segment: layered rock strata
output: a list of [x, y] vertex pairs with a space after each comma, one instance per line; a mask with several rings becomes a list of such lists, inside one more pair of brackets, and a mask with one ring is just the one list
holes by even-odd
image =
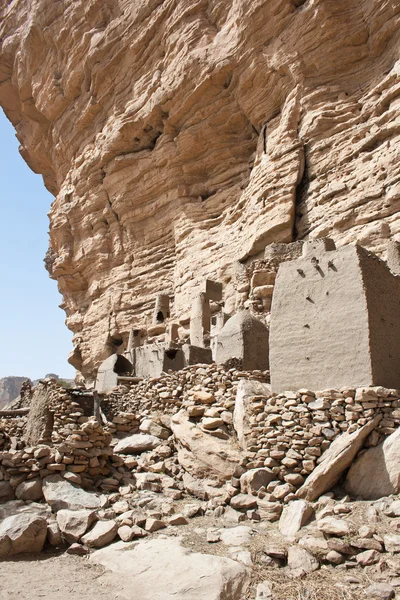
[[149, 320], [158, 291], [173, 296], [171, 315], [184, 321], [189, 312], [191, 295], [202, 279], [207, 276], [223, 283], [226, 311], [232, 313], [235, 295], [235, 262], [255, 259], [268, 243], [329, 235], [340, 245], [356, 239], [380, 253], [387, 238], [399, 235], [399, 164], [396, 147], [399, 137], [399, 7], [397, 3], [374, 0], [259, 0], [249, 3], [214, 0], [128, 1], [56, 3], [50, 0], [11, 1], [0, 7], [0, 104], [16, 128], [22, 155], [34, 171], [42, 174], [47, 188], [56, 196], [50, 214], [50, 248], [46, 262], [63, 295], [68, 327], [74, 332], [74, 352], [70, 361], [87, 376], [93, 376], [97, 364], [128, 338], [130, 328]]

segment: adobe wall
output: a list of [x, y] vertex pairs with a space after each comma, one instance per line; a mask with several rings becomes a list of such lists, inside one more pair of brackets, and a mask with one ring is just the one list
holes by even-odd
[[317, 389], [372, 385], [373, 381], [369, 343], [368, 310], [360, 264], [360, 247], [346, 246], [336, 251], [326, 252], [317, 249], [292, 262], [283, 263], [278, 271], [272, 303], [270, 330], [270, 364], [272, 389], [277, 392], [302, 388]]
[[360, 256], [363, 278], [366, 294], [369, 322], [371, 357], [374, 384], [389, 387], [400, 387], [400, 276], [393, 275], [386, 263], [373, 255], [364, 251]]

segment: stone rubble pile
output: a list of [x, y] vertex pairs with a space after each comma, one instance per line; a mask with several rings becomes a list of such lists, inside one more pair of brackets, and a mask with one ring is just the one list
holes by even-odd
[[[306, 390], [272, 395], [264, 373], [246, 373], [210, 365], [192, 367], [123, 389], [119, 387], [105, 398], [101, 408], [109, 419], [101, 425], [95, 417], [86, 415], [82, 404], [54, 383], [48, 384], [54, 426], [51, 443], [27, 447], [22, 437], [10, 444], [7, 429], [0, 429], [0, 556], [38, 550], [47, 542], [57, 547], [67, 545], [69, 553], [84, 554], [119, 540], [122, 544], [162, 533], [171, 534], [177, 526], [192, 532], [190, 525], [194, 516], [205, 525], [203, 542], [212, 548], [217, 544], [230, 547], [229, 538], [237, 539], [229, 555], [249, 568], [259, 559], [264, 567], [283, 568], [297, 578], [327, 565], [346, 570], [388, 565], [395, 574], [393, 559], [400, 551], [400, 511], [396, 495], [363, 505], [363, 520], [340, 487], [324, 495], [357, 459], [380, 447], [384, 439], [388, 450], [391, 481], [395, 481], [399, 462], [399, 393], [395, 390], [367, 388], [313, 392]], [[246, 540], [269, 534], [262, 555], [249, 550], [251, 544], [236, 537], [240, 528], [246, 529]], [[23, 431], [24, 417], [16, 418], [20, 424], [11, 426]], [[400, 493], [400, 485], [390, 493]]]
[[102, 407], [111, 421], [114, 414], [119, 414], [123, 411], [138, 414], [142, 417], [158, 411], [165, 413], [175, 413], [181, 408], [193, 404], [194, 394], [199, 391], [206, 391], [213, 395], [216, 400], [225, 401], [230, 408], [234, 405], [237, 386], [241, 379], [250, 379], [264, 382], [268, 380], [268, 372], [254, 371], [240, 371], [234, 368], [227, 370], [215, 364], [209, 365], [195, 365], [186, 367], [180, 371], [166, 373], [158, 378], [150, 378], [129, 387], [121, 386], [106, 394]]
[[350, 433], [365, 425], [378, 415], [382, 415], [382, 419], [368, 438], [365, 445], [369, 447], [378, 445], [384, 437], [392, 434], [400, 424], [400, 395], [398, 390], [391, 390], [380, 387], [339, 390], [328, 390], [317, 392], [302, 390], [267, 397], [257, 396], [250, 397], [247, 405], [249, 416], [249, 430], [245, 436], [245, 440], [249, 461], [248, 468], [268, 467], [285, 486], [278, 490], [279, 499], [289, 495], [288, 500], [294, 498], [293, 494], [309, 474], [313, 472], [323, 454], [337, 437], [346, 431]]

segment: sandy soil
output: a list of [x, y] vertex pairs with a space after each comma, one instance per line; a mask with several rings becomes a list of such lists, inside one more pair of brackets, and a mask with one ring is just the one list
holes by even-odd
[[86, 558], [72, 556], [60, 553], [56, 554], [43, 552], [42, 554], [26, 555], [9, 560], [0, 561], [0, 600], [114, 600], [118, 598], [117, 590], [113, 589], [99, 578], [103, 572], [102, 568], [91, 565]]

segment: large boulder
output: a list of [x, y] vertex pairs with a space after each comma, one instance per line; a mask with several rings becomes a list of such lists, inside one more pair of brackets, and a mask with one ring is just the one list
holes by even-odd
[[67, 542], [71, 543], [78, 542], [93, 522], [95, 518], [95, 512], [92, 510], [69, 510], [63, 509], [58, 511], [57, 516], [57, 522], [63, 537]]
[[178, 460], [182, 460], [182, 466], [195, 477], [202, 479], [207, 477], [216, 479], [220, 481], [225, 481], [231, 478], [235, 469], [242, 459], [241, 453], [231, 445], [230, 440], [223, 440], [213, 437], [199, 429], [195, 424], [190, 421], [186, 411], [180, 411], [171, 418], [171, 427], [176, 439], [178, 443], [178, 451], [180, 446], [184, 451], [178, 453]]
[[32, 553], [41, 551], [47, 536], [47, 523], [46, 519], [33, 513], [20, 513], [8, 517], [0, 522], [0, 557], [24, 553]]
[[161, 442], [160, 438], [147, 434], [135, 434], [124, 438], [118, 442], [114, 448], [114, 452], [118, 453], [127, 454], [138, 454], [147, 451], [155, 449]]
[[43, 494], [46, 501], [50, 506], [54, 512], [63, 509], [75, 510], [88, 509], [99, 509], [104, 507], [107, 502], [107, 498], [92, 492], [88, 492], [66, 480], [59, 475], [51, 475], [43, 479]]
[[400, 427], [381, 444], [373, 448], [368, 449], [352, 466], [348, 473], [345, 484], [346, 490], [351, 496], [371, 500], [390, 495], [400, 493]]
[[247, 450], [247, 435], [251, 433], [250, 420], [250, 413], [251, 399], [256, 396], [269, 397], [271, 396], [271, 389], [270, 385], [253, 380], [247, 380], [243, 379], [239, 381], [236, 396], [233, 417], [233, 425], [238, 437], [239, 445], [243, 450]]
[[98, 521], [90, 531], [81, 538], [81, 542], [87, 546], [93, 548], [102, 548], [112, 542], [116, 536], [118, 531], [118, 526], [116, 522], [112, 520], [106, 521]]
[[104, 576], [109, 580], [118, 582], [122, 593], [127, 600], [194, 600], [237, 600], [244, 596], [248, 582], [248, 571], [244, 565], [230, 559], [212, 555], [195, 553], [183, 547], [177, 539], [162, 539], [158, 538], [134, 543], [119, 542], [93, 553], [90, 560], [101, 565], [114, 573]]
[[8, 481], [0, 481], [0, 504], [5, 503], [15, 498], [14, 490]]
[[15, 491], [15, 494], [18, 499], [30, 501], [37, 501], [42, 499], [43, 495], [42, 484], [42, 480], [38, 477], [33, 479], [25, 481], [18, 485]]
[[47, 519], [51, 516], [51, 511], [50, 507], [46, 504], [31, 502], [27, 503], [21, 500], [12, 500], [0, 506], [0, 522], [7, 518], [7, 517], [22, 513], [29, 513]]
[[323, 455], [320, 463], [312, 473], [308, 477], [303, 485], [297, 492], [298, 497], [303, 498], [309, 501], [313, 501], [321, 495], [329, 490], [335, 485], [342, 475], [349, 467], [368, 436], [380, 421], [383, 416], [379, 415], [370, 422], [352, 433], [344, 433], [334, 440], [330, 447]]

